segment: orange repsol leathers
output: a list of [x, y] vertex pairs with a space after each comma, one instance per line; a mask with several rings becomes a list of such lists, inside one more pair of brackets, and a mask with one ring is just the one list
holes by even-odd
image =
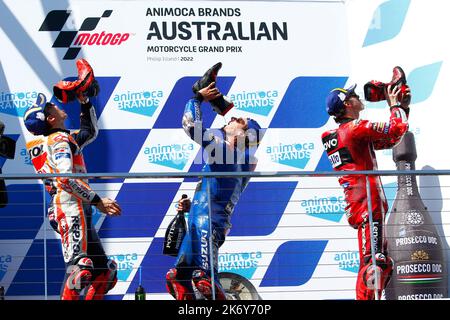
[[[85, 299], [102, 299], [105, 293], [114, 286], [117, 280], [116, 275], [116, 265], [114, 261], [108, 259], [103, 249], [95, 229], [91, 222], [92, 216], [92, 210], [91, 206], [100, 201], [100, 197], [92, 190], [87, 181], [79, 179], [65, 178], [59, 177], [45, 180], [45, 186], [51, 197], [48, 212], [50, 223], [54, 230], [60, 234], [61, 238], [63, 256], [66, 266], [66, 278], [64, 282], [61, 295], [61, 299], [78, 299], [82, 289], [86, 288], [86, 294]], [[82, 153], [82, 149], [96, 138], [98, 131], [95, 111], [90, 102], [81, 105], [80, 122], [80, 129], [74, 132], [68, 130], [58, 129], [49, 130], [45, 135], [27, 143], [27, 149], [37, 173], [87, 173]]]
[[[374, 299], [373, 280], [373, 271], [370, 266], [372, 262], [371, 249], [371, 233], [374, 237], [376, 259], [381, 269], [382, 280], [380, 285], [385, 286], [392, 271], [392, 261], [387, 255], [383, 232], [384, 220], [388, 207], [380, 177], [375, 175], [369, 175], [371, 198], [371, 204], [374, 224], [372, 232], [369, 227], [368, 204], [366, 185], [366, 175], [344, 175], [339, 178], [339, 183], [343, 187], [346, 201], [346, 213], [349, 224], [358, 231], [358, 237], [360, 261], [360, 267], [357, 282], [357, 299]], [[330, 161], [335, 171], [356, 171], [377, 170], [375, 150], [391, 148], [400, 141], [403, 135], [408, 129], [408, 112], [398, 107], [392, 107], [389, 122], [371, 122], [367, 120], [359, 120], [347, 119], [341, 122], [338, 128], [322, 133], [322, 141]]]

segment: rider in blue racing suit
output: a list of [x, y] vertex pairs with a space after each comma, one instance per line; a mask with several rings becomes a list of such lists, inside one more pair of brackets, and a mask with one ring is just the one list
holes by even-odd
[[[236, 204], [249, 181], [248, 177], [235, 177], [209, 178], [203, 177], [196, 188], [192, 203], [190, 207], [187, 231], [180, 248], [175, 267], [169, 270], [166, 276], [167, 291], [178, 300], [194, 300], [203, 297], [207, 299], [225, 299], [225, 293], [218, 280], [218, 249], [223, 244], [231, 226], [230, 219]], [[214, 82], [202, 89], [191, 99], [186, 104], [182, 122], [185, 132], [196, 142], [202, 145], [206, 159], [206, 163], [202, 171], [207, 172], [243, 172], [255, 170], [257, 160], [254, 156], [257, 146], [262, 137], [262, 130], [256, 121], [248, 118], [232, 118], [228, 125], [216, 130], [202, 128], [202, 115], [200, 107], [202, 101], [209, 101], [221, 95]], [[211, 268], [214, 268], [214, 279], [215, 297], [212, 296], [212, 289]], [[209, 224], [209, 211], [211, 211], [211, 230]], [[210, 261], [211, 249], [214, 262]], [[212, 237], [212, 249], [210, 245], [210, 237]], [[196, 294], [197, 290], [201, 295]]]

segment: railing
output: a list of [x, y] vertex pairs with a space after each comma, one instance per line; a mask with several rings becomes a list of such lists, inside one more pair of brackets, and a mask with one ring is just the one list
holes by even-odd
[[[163, 256], [161, 244], [168, 223], [174, 217], [177, 200], [185, 193], [192, 199], [196, 184], [191, 178], [229, 178], [250, 177], [252, 186], [244, 191], [231, 220], [233, 227], [223, 246], [219, 249], [219, 271], [234, 271], [249, 279], [263, 299], [353, 299], [359, 260], [356, 231], [349, 227], [343, 211], [345, 204], [342, 189], [336, 181], [343, 172], [243, 172], [134, 173], [42, 174], [38, 175], [18, 174], [6, 174], [0, 175], [8, 184], [9, 204], [0, 211], [0, 285], [5, 287], [6, 299], [57, 299], [64, 271], [58, 236], [47, 222], [47, 205], [49, 198], [42, 186], [17, 188], [13, 186], [36, 186], [36, 181], [57, 177], [89, 179], [94, 190], [103, 196], [118, 197], [123, 210], [122, 217], [106, 219], [97, 213], [95, 222], [107, 254], [119, 262], [119, 270], [122, 276], [116, 286], [110, 293], [111, 297], [129, 299], [134, 297], [134, 289], [141, 283], [146, 290], [148, 297], [155, 299], [172, 299], [164, 290], [165, 272], [175, 263], [175, 258]], [[428, 209], [431, 214], [440, 215], [443, 222], [435, 223], [444, 252], [443, 267], [447, 265], [449, 231], [444, 202], [449, 199], [422, 197], [423, 202], [432, 204]], [[436, 177], [450, 175], [450, 170], [410, 170], [406, 171], [365, 171], [345, 172], [346, 175], [393, 177], [401, 176]], [[448, 186], [421, 184], [421, 190], [436, 190], [436, 194], [446, 194]], [[396, 183], [384, 186], [390, 204], [394, 200]], [[369, 230], [373, 230], [371, 197], [368, 196]], [[372, 236], [372, 261], [376, 261]], [[367, 195], [375, 192], [366, 183]], [[379, 269], [375, 267], [375, 278], [380, 278]], [[320, 211], [321, 206], [328, 208], [325, 213]], [[387, 234], [387, 240], [391, 241], [394, 236]], [[446, 268], [442, 273], [447, 283]], [[432, 205], [439, 200], [442, 205]], [[376, 299], [381, 298], [376, 290]], [[123, 187], [135, 184], [133, 188]], [[349, 259], [340, 260], [343, 255]], [[138, 195], [130, 196], [131, 191]]]

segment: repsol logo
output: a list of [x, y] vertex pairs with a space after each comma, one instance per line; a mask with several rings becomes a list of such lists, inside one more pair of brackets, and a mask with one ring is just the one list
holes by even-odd
[[72, 247], [73, 253], [74, 255], [78, 254], [81, 250], [81, 233], [80, 222], [79, 217], [71, 217], [71, 221], [72, 227], [71, 225], [72, 233]]
[[119, 46], [128, 40], [132, 34], [129, 33], [118, 33], [105, 31], [103, 30], [96, 32], [95, 31], [100, 21], [110, 17], [114, 10], [105, 10], [100, 17], [88, 17], [84, 19], [80, 26], [79, 30], [63, 30], [63, 29], [67, 21], [71, 14], [71, 11], [65, 10], [53, 10], [48, 13], [41, 26], [39, 31], [46, 31], [51, 32], [55, 31], [59, 32], [52, 46], [55, 48], [69, 48], [63, 58], [65, 60], [71, 60], [75, 59], [80, 51], [82, 46]]
[[[33, 161], [36, 166], [36, 170], [41, 170], [44, 164], [38, 157], [44, 152], [42, 143], [34, 146], [29, 149], [24, 148], [20, 149], [20, 155], [23, 159], [24, 163], [27, 165], [33, 165]], [[42, 155], [43, 158], [46, 155]]]
[[78, 184], [78, 183], [72, 180], [68, 180], [68, 184], [71, 189], [71, 190], [76, 192], [78, 196], [82, 197], [84, 199], [91, 200], [91, 196], [90, 191], [84, 188], [85, 187]]
[[32, 158], [39, 156], [43, 151], [43, 145], [41, 144], [42, 145], [38, 145], [34, 147], [29, 150], [29, 156]]
[[160, 105], [163, 97], [163, 91], [159, 90], [147, 91], [130, 91], [119, 93], [114, 95], [113, 100], [116, 103], [119, 110], [131, 112], [151, 117]]
[[246, 92], [245, 91], [230, 95], [230, 98], [233, 102], [235, 107], [244, 111], [248, 112], [267, 116], [269, 114], [275, 103], [276, 99], [279, 95], [278, 90], [263, 90], [259, 91]]
[[0, 112], [11, 115], [23, 116], [27, 108], [33, 105], [37, 98], [38, 93], [34, 91], [23, 91], [19, 92], [0, 92]]

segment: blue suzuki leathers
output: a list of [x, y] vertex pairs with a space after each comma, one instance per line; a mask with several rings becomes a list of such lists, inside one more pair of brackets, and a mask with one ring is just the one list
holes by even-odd
[[[202, 269], [210, 277], [212, 266], [214, 269], [214, 278], [217, 286], [219, 284], [217, 276], [218, 270], [218, 249], [222, 245], [231, 226], [230, 219], [236, 204], [249, 181], [248, 177], [239, 177], [209, 178], [203, 177], [198, 185], [193, 198], [188, 220], [188, 230], [180, 249], [176, 263], [177, 279], [185, 280], [185, 285], [191, 288], [192, 271]], [[225, 132], [221, 129], [216, 130], [202, 128], [202, 114], [200, 108], [201, 103], [196, 97], [188, 101], [185, 108], [182, 124], [185, 131], [195, 142], [201, 144], [203, 148], [203, 156], [206, 163], [201, 171], [208, 172], [238, 172], [253, 171], [256, 166], [256, 159], [253, 155], [257, 148], [239, 148], [231, 145], [226, 141]], [[209, 222], [209, 211], [211, 211], [211, 232]], [[209, 243], [212, 232], [212, 249]], [[211, 262], [211, 250], [213, 250], [213, 261]], [[221, 291], [221, 287], [216, 286], [216, 290]], [[208, 188], [210, 196], [208, 198]]]

